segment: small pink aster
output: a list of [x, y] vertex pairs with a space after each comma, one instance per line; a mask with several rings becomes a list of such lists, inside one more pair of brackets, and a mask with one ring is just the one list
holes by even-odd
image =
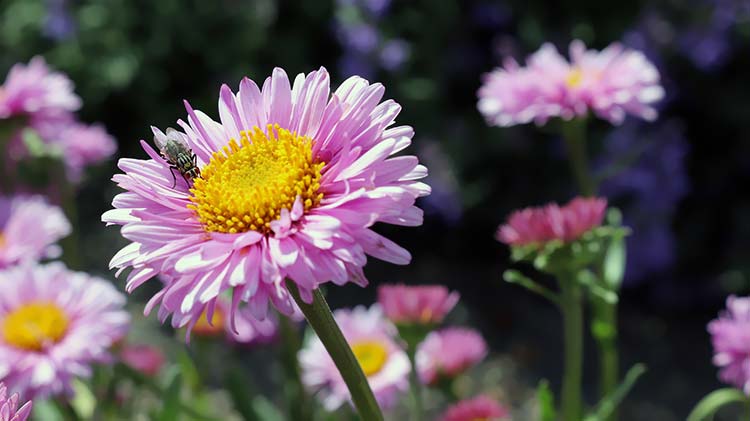
[[486, 342], [478, 331], [467, 328], [450, 327], [430, 333], [422, 343], [418, 346], [416, 358], [419, 376], [423, 383], [431, 385], [437, 384], [441, 378], [452, 379], [463, 373], [483, 360], [488, 352]]
[[450, 292], [445, 286], [434, 285], [408, 286], [404, 285], [383, 285], [378, 288], [378, 301], [387, 317], [396, 324], [404, 323], [409, 324], [439, 324], [458, 302], [460, 295], [456, 292]]
[[43, 57], [36, 56], [27, 64], [18, 63], [12, 67], [0, 89], [0, 119], [20, 115], [43, 115], [53, 117], [76, 111], [81, 105], [81, 100], [73, 91], [73, 84], [67, 76], [59, 72], [52, 71], [47, 65]]
[[[383, 315], [381, 308], [376, 304], [367, 309], [361, 306], [350, 310], [338, 310], [334, 312], [335, 319], [367, 378], [378, 404], [384, 409], [393, 407], [401, 396], [408, 388], [408, 378], [410, 371], [410, 365], [407, 355], [395, 342], [396, 329]], [[334, 411], [350, 399], [349, 391], [333, 361], [320, 340], [317, 336], [311, 336], [299, 354], [303, 382], [320, 400], [327, 410]]]
[[656, 119], [658, 113], [652, 105], [663, 98], [664, 94], [658, 70], [641, 52], [625, 48], [617, 42], [600, 51], [588, 50], [583, 42], [576, 40], [570, 44], [570, 62], [563, 57], [552, 44], [545, 44], [527, 59], [527, 67], [521, 67], [512, 59], [507, 60], [504, 68], [497, 69], [485, 76], [484, 85], [480, 88], [478, 108], [491, 125], [508, 126], [535, 121], [541, 125], [554, 116], [568, 120], [585, 115], [590, 112], [617, 125], [621, 124], [628, 114], [650, 121]]
[[54, 244], [60, 239], [71, 233], [71, 226], [60, 208], [48, 204], [42, 196], [22, 196], [6, 197], [0, 196], [0, 269], [26, 261], [36, 261], [40, 259], [58, 257], [61, 249]]
[[554, 203], [541, 207], [528, 208], [513, 212], [506, 223], [500, 227], [497, 233], [497, 239], [507, 245], [518, 246], [533, 244], [542, 244], [555, 240], [566, 242], [574, 241], [590, 230], [601, 225], [604, 218], [607, 206], [606, 198], [586, 198], [576, 197], [563, 207], [561, 207]]
[[0, 381], [0, 421], [25, 421], [30, 415], [32, 407], [32, 401], [27, 402], [20, 408], [18, 408], [19, 397], [18, 394], [7, 395], [7, 389], [4, 383]]
[[712, 337], [714, 353], [713, 363], [720, 368], [719, 376], [721, 380], [741, 389], [750, 397], [750, 297], [729, 296], [726, 304], [727, 310], [721, 313], [719, 317], [708, 324], [708, 330]]
[[165, 358], [163, 352], [158, 348], [153, 346], [140, 344], [136, 345], [129, 344], [124, 346], [120, 353], [120, 358], [122, 362], [137, 371], [149, 376], [154, 376], [159, 373], [165, 362]]
[[123, 172], [112, 179], [127, 191], [118, 195], [102, 218], [106, 223], [122, 225], [122, 235], [132, 242], [111, 260], [111, 266], [122, 270], [132, 266], [126, 288], [129, 292], [157, 275], [169, 280], [146, 306], [146, 313], [157, 305], [162, 322], [171, 315], [173, 327], [191, 326], [224, 290], [233, 294], [230, 320], [241, 302], [246, 301], [252, 314], [261, 319], [271, 302], [285, 315], [294, 312], [293, 300], [285, 286], [285, 279], [295, 283], [305, 301], [312, 301], [312, 291], [324, 283], [367, 285], [363, 269], [368, 255], [396, 264], [409, 264], [409, 252], [371, 229], [376, 222], [415, 227], [422, 223], [422, 210], [415, 206], [416, 198], [429, 194], [430, 187], [418, 181], [428, 173], [415, 156], [395, 155], [411, 144], [413, 128], [393, 125], [401, 107], [392, 100], [381, 101], [385, 88], [358, 77], [349, 78], [331, 94], [328, 72], [324, 68], [290, 80], [282, 69], [277, 68], [260, 88], [248, 78], [242, 80], [237, 94], [224, 84], [219, 93], [219, 123], [186, 103], [188, 121], [178, 121], [181, 131], [152, 129], [158, 145], [178, 145], [188, 158], [195, 154], [195, 170], [184, 176], [169, 166], [171, 161], [144, 141], [140, 142], [150, 159], [120, 159], [119, 166]]
[[463, 400], [448, 408], [441, 418], [442, 421], [510, 421], [510, 412], [504, 407], [494, 400], [485, 395], [481, 395], [472, 399]]
[[129, 323], [129, 314], [124, 310], [125, 296], [116, 290], [110, 282], [84, 273], [68, 271], [60, 262], [46, 265], [22, 265], [0, 271], [0, 376], [9, 388], [16, 390], [23, 396], [29, 398], [72, 393], [72, 378], [77, 377], [87, 377], [91, 375], [93, 363], [111, 363], [110, 347], [126, 335]]

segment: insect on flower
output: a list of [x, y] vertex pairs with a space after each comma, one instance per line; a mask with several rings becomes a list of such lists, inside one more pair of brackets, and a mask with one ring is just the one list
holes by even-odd
[[162, 155], [170, 166], [173, 178], [173, 189], [176, 185], [176, 178], [173, 171], [177, 169], [188, 185], [190, 180], [201, 176], [200, 170], [197, 165], [197, 158], [180, 133], [176, 130], [172, 128], [167, 128], [165, 137], [157, 136], [154, 137], [154, 142], [159, 149]]

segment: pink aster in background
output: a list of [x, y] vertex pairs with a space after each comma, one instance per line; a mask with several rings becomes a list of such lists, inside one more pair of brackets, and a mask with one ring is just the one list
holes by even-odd
[[378, 301], [387, 317], [395, 323], [416, 324], [439, 324], [458, 302], [459, 296], [458, 292], [450, 292], [445, 286], [434, 285], [408, 286], [404, 285], [383, 285], [378, 288]]
[[120, 358], [122, 362], [137, 371], [149, 376], [154, 376], [158, 374], [165, 362], [165, 358], [163, 353], [158, 347], [141, 344], [129, 344], [124, 346], [120, 352]]
[[23, 261], [34, 261], [45, 258], [56, 257], [60, 255], [60, 247], [54, 244], [60, 239], [71, 233], [71, 226], [60, 208], [48, 204], [42, 196], [24, 196], [6, 197], [0, 196], [0, 268], [8, 267]]
[[129, 292], [160, 273], [170, 280], [147, 304], [146, 313], [158, 304], [162, 322], [171, 314], [173, 326], [191, 326], [222, 292], [231, 289], [233, 297], [229, 317], [233, 318], [240, 301], [247, 301], [250, 312], [262, 319], [270, 302], [287, 315], [295, 308], [283, 280], [294, 281], [305, 301], [312, 301], [312, 291], [324, 282], [367, 284], [363, 269], [368, 255], [396, 264], [408, 264], [410, 253], [371, 229], [376, 222], [415, 227], [422, 223], [422, 211], [414, 205], [417, 197], [429, 194], [429, 187], [418, 181], [428, 173], [415, 156], [393, 156], [410, 145], [413, 131], [409, 126], [393, 126], [401, 107], [392, 100], [381, 101], [385, 87], [353, 76], [331, 94], [328, 72], [324, 68], [289, 80], [284, 70], [276, 68], [260, 89], [251, 79], [243, 79], [236, 94], [226, 85], [220, 89], [219, 123], [186, 103], [188, 121], [177, 121], [181, 131], [152, 129], [157, 143], [175, 145], [196, 155], [197, 172], [185, 177], [171, 170], [169, 162], [145, 141], [140, 142], [150, 159], [120, 159], [119, 166], [123, 172], [112, 179], [127, 191], [118, 195], [102, 218], [106, 223], [122, 225], [122, 235], [132, 242], [112, 258], [111, 267], [131, 268], [126, 287]]
[[[395, 342], [396, 329], [383, 315], [381, 308], [376, 304], [367, 309], [361, 306], [350, 310], [338, 310], [334, 312], [335, 319], [359, 363], [380, 406], [385, 409], [393, 407], [401, 396], [408, 388], [408, 376], [410, 372], [410, 365], [407, 355]], [[302, 381], [320, 400], [325, 408], [331, 412], [350, 400], [350, 394], [342, 378], [333, 361], [317, 336], [312, 335], [299, 353]]]
[[0, 119], [19, 115], [36, 116], [58, 117], [62, 114], [75, 112], [81, 105], [81, 100], [73, 91], [73, 84], [67, 76], [59, 72], [52, 71], [47, 65], [43, 57], [38, 56], [31, 59], [28, 64], [19, 63], [14, 65], [9, 72], [4, 83], [0, 87]]
[[109, 347], [126, 335], [129, 323], [129, 314], [124, 310], [125, 296], [117, 291], [110, 282], [79, 272], [71, 272], [58, 262], [45, 265], [23, 265], [0, 271], [0, 376], [9, 388], [28, 398], [72, 393], [71, 382], [73, 378], [91, 376], [92, 364], [112, 362]]
[[576, 40], [570, 44], [570, 61], [566, 60], [552, 44], [545, 44], [527, 59], [527, 67], [521, 67], [512, 59], [507, 59], [504, 67], [495, 70], [484, 77], [484, 82], [478, 93], [479, 99], [478, 108], [491, 125], [508, 126], [534, 121], [542, 125], [551, 117], [560, 117], [566, 120], [584, 116], [590, 112], [616, 125], [620, 125], [628, 114], [650, 121], [656, 119], [658, 114], [653, 105], [664, 97], [658, 70], [641, 52], [625, 48], [617, 42], [600, 51], [588, 50], [583, 42]]
[[462, 400], [448, 408], [441, 418], [442, 421], [510, 421], [510, 411], [491, 398], [485, 395], [481, 395], [472, 399]]
[[88, 125], [73, 121], [59, 122], [40, 127], [38, 131], [40, 135], [50, 147], [58, 149], [65, 164], [68, 178], [72, 181], [79, 181], [86, 166], [99, 163], [111, 157], [117, 150], [117, 142], [101, 124]]
[[19, 398], [18, 394], [13, 394], [8, 397], [6, 385], [0, 381], [0, 421], [25, 421], [30, 415], [32, 407], [32, 401], [27, 402], [19, 408], [18, 407]]
[[418, 347], [416, 358], [419, 377], [424, 384], [434, 385], [442, 378], [452, 379], [463, 373], [483, 360], [488, 352], [487, 345], [480, 333], [473, 329], [456, 327], [451, 327], [437, 331], [431, 332]]
[[750, 397], [750, 297], [744, 297], [730, 296], [727, 300], [725, 312], [721, 313], [719, 317], [708, 324], [708, 330], [711, 335], [714, 353], [713, 363], [720, 368], [719, 377], [723, 381], [739, 388]]
[[512, 213], [505, 224], [500, 227], [497, 233], [497, 239], [506, 244], [514, 246], [520, 246], [534, 244], [542, 244], [555, 240], [566, 242], [574, 241], [590, 230], [601, 225], [605, 215], [607, 206], [606, 198], [584, 198], [578, 197], [561, 207], [553, 202], [543, 207], [526, 208]]

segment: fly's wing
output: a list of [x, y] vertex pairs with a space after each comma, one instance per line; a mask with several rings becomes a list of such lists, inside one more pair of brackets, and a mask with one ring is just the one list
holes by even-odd
[[179, 155], [185, 151], [189, 150], [187, 143], [182, 133], [170, 127], [166, 131], [165, 135], [156, 134], [153, 141], [161, 153], [167, 160], [172, 162], [176, 161]]

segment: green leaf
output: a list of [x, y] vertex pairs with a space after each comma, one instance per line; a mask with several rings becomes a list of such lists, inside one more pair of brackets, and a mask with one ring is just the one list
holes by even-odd
[[556, 421], [556, 414], [554, 396], [549, 387], [549, 384], [547, 380], [542, 380], [537, 388], [537, 401], [539, 405], [539, 421]]
[[252, 388], [246, 377], [248, 375], [242, 371], [242, 367], [233, 367], [226, 372], [225, 382], [230, 396], [234, 405], [234, 409], [241, 415], [245, 421], [254, 421], [264, 419], [259, 417], [255, 410], [252, 399], [251, 399], [256, 393]]
[[519, 271], [513, 269], [504, 271], [503, 277], [506, 282], [520, 285], [534, 292], [539, 294], [555, 303], [559, 302], [558, 294], [537, 283], [524, 275]]
[[163, 396], [163, 407], [157, 419], [159, 421], [178, 421], [180, 412], [181, 402], [180, 403], [182, 386], [182, 378], [181, 374], [177, 369], [169, 373], [166, 391]]
[[592, 414], [586, 417], [585, 421], [606, 421], [624, 399], [637, 381], [647, 370], [644, 364], [639, 363], [630, 368], [626, 374], [624, 379], [620, 385], [610, 394], [601, 400], [594, 409]]
[[33, 411], [31, 419], [35, 421], [64, 421], [65, 417], [56, 404], [51, 399], [46, 399], [42, 400], [35, 400], [33, 404]]
[[90, 389], [85, 383], [78, 379], [74, 379], [72, 384], [74, 392], [74, 396], [70, 403], [77, 415], [83, 419], [89, 419], [93, 416], [96, 405], [96, 398]]
[[[626, 245], [624, 235], [614, 235], [611, 239], [604, 258], [603, 267], [603, 276], [604, 284], [611, 290], [618, 291], [624, 276], [627, 255], [626, 250]], [[618, 227], [621, 220], [621, 216], [619, 210], [615, 209], [611, 209], [608, 216], [609, 223]]]
[[698, 403], [687, 417], [687, 421], [697, 421], [712, 420], [717, 411], [724, 406], [729, 404], [736, 403], [748, 402], [749, 398], [739, 390], [734, 388], [723, 388], [715, 391], [707, 395]]

